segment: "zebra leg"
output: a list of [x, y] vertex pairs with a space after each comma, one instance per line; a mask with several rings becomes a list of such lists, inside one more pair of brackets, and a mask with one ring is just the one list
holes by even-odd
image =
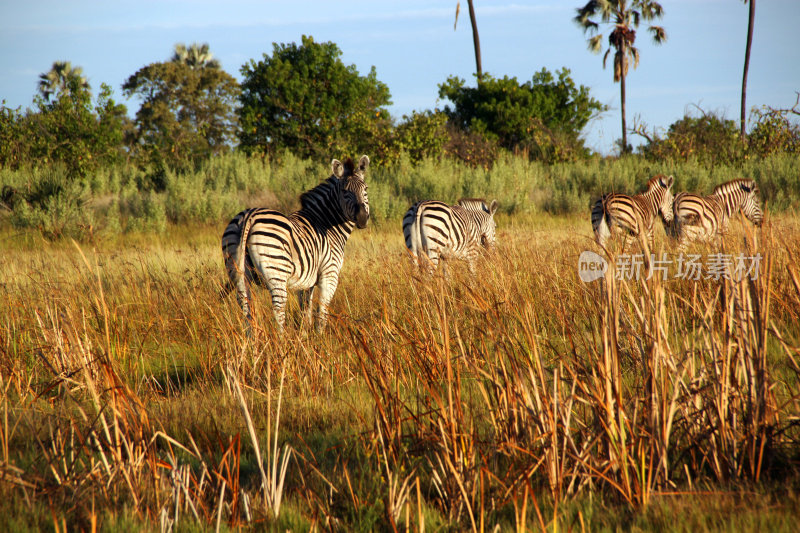
[[430, 251], [427, 256], [428, 274], [432, 275], [438, 268], [440, 260], [440, 254], [436, 251]]
[[474, 249], [470, 249], [467, 253], [467, 258], [466, 256], [469, 272], [474, 277], [476, 273], [476, 264], [478, 252]]
[[338, 283], [338, 272], [334, 272], [320, 277], [318, 284], [319, 288], [319, 307], [315, 331], [320, 334], [325, 328], [328, 316], [328, 307], [336, 290]]
[[300, 306], [303, 318], [303, 324], [305, 328], [312, 323], [313, 311], [312, 303], [315, 285], [310, 288], [305, 290], [300, 290], [299, 297]]
[[243, 272], [239, 272], [233, 255], [226, 253], [225, 258], [226, 269], [233, 288], [236, 292], [237, 301], [245, 316], [248, 320], [252, 318], [250, 311], [250, 289], [246, 274]]
[[267, 285], [271, 295], [273, 311], [279, 330], [283, 330], [285, 325], [285, 309], [287, 297], [287, 281], [283, 279], [274, 277], [267, 280]]

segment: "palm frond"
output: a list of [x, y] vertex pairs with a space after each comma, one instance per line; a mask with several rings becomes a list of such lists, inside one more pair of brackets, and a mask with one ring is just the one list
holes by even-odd
[[606, 62], [609, 55], [611, 51], [611, 48], [609, 48], [604, 55], [603, 60], [603, 67], [605, 70], [606, 66]]
[[603, 38], [603, 34], [598, 34], [593, 37], [587, 40], [588, 48], [594, 53], [599, 53], [602, 47]]
[[643, 1], [640, 5], [642, 11], [642, 15], [645, 20], [652, 20], [656, 18], [661, 18], [664, 12], [663, 8], [659, 2], [647, 1]]
[[619, 82], [623, 75], [623, 73], [627, 74], [627, 65], [625, 61], [625, 57], [623, 53], [617, 50], [614, 57], [614, 82]]
[[653, 42], [656, 44], [661, 44], [667, 40], [667, 36], [666, 32], [664, 28], [660, 26], [651, 26], [647, 29], [652, 33]]
[[634, 69], [638, 68], [639, 60], [640, 58], [638, 49], [632, 46], [629, 48], [629, 52], [633, 59], [633, 67]]

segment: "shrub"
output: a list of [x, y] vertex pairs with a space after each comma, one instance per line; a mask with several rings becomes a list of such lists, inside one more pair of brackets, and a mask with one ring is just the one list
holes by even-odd
[[357, 151], [365, 146], [375, 146], [374, 137], [381, 135], [390, 118], [385, 106], [391, 103], [389, 88], [378, 80], [374, 66], [366, 76], [361, 76], [353, 65], [347, 66], [340, 60], [341, 52], [334, 42], [316, 43], [311, 36], [303, 36], [301, 44], [274, 44], [272, 57], [265, 54], [261, 62], [252, 60], [241, 68], [242, 77], [239, 117], [240, 121], [240, 146], [249, 153], [277, 154], [286, 148], [301, 157], [329, 157], [334, 147]]
[[571, 159], [587, 153], [580, 138], [581, 131], [595, 113], [605, 110], [605, 105], [590, 97], [588, 88], [584, 86], [577, 87], [569, 75], [570, 71], [565, 68], [557, 72], [558, 78], [544, 68], [533, 76], [531, 81], [520, 84], [515, 77], [497, 79], [485, 73], [476, 87], [465, 87], [464, 80], [453, 76], [439, 86], [439, 96], [452, 102], [454, 107], [446, 106], [445, 111], [453, 125], [458, 129], [482, 135], [509, 150], [522, 150], [538, 160], [553, 162]]

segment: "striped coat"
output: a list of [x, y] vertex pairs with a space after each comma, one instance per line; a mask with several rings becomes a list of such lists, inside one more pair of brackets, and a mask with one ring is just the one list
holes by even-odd
[[364, 175], [369, 163], [368, 156], [362, 156], [356, 167], [350, 158], [343, 163], [332, 160], [332, 176], [300, 197], [301, 209], [289, 215], [265, 208], [253, 208], [240, 212], [229, 223], [222, 236], [222, 249], [228, 276], [236, 290], [239, 303], [246, 316], [250, 317], [250, 281], [266, 285], [270, 292], [275, 319], [281, 329], [285, 323], [285, 307], [289, 288], [302, 290], [300, 301], [305, 311], [306, 322], [310, 322], [312, 315], [311, 303], [315, 289], [319, 288], [319, 307], [316, 327], [319, 332], [325, 326], [328, 307], [337, 287], [339, 275], [343, 262], [345, 245], [353, 229], [366, 227], [369, 217], [369, 206]]
[[717, 236], [721, 237], [727, 230], [731, 217], [740, 212], [756, 226], [760, 226], [763, 220], [763, 213], [759, 199], [759, 188], [753, 179], [736, 179], [717, 186], [710, 195], [704, 196], [683, 192], [675, 197], [673, 206], [674, 220], [671, 234], [677, 239], [680, 248], [684, 248], [689, 242], [698, 240], [707, 241]]
[[633, 196], [617, 193], [607, 193], [593, 204], [591, 214], [591, 221], [596, 240], [599, 245], [605, 247], [608, 240], [614, 233], [623, 233], [627, 244], [641, 236], [647, 238], [648, 244], [652, 245], [654, 224], [657, 215], [660, 214], [665, 223], [671, 222], [673, 215], [673, 196], [671, 190], [674, 180], [672, 176], [657, 175], [649, 180], [646, 191]]
[[488, 248], [494, 245], [496, 228], [494, 218], [498, 205], [496, 200], [489, 205], [482, 199], [461, 199], [455, 207], [439, 201], [423, 201], [412, 206], [406, 213], [403, 220], [403, 231], [406, 245], [416, 263], [422, 268], [426, 265], [431, 272], [436, 270], [441, 257], [452, 257], [466, 260], [473, 273], [476, 258], [482, 246]]

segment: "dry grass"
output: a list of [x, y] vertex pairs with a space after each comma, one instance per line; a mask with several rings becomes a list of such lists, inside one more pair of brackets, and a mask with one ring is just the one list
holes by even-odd
[[[224, 276], [216, 234], [211, 231], [131, 246], [107, 244], [99, 249], [44, 244], [12, 250], [0, 259], [0, 376], [0, 488], [21, 529], [123, 527], [129, 521], [155, 529], [252, 526], [279, 529], [389, 530], [614, 528], [660, 517], [666, 500], [694, 501], [694, 494], [728, 494], [732, 485], [793, 495], [797, 477], [800, 320], [800, 229], [795, 217], [770, 220], [757, 240], [741, 229], [727, 240], [728, 252], [762, 253], [761, 273], [756, 280], [615, 280], [613, 276], [587, 285], [578, 279], [577, 258], [582, 250], [594, 248], [585, 219], [500, 218], [498, 250], [481, 262], [474, 280], [461, 265], [450, 265], [448, 278], [419, 276], [406, 256], [399, 227], [357, 232], [351, 241], [327, 332], [318, 336], [291, 324], [283, 335], [275, 331], [267, 293], [257, 290], [252, 335], [248, 337], [233, 297], [220, 297]], [[587, 501], [616, 509], [617, 525], [590, 512]], [[798, 502], [794, 495], [773, 507], [778, 524]], [[296, 304], [288, 315], [299, 323]]]

